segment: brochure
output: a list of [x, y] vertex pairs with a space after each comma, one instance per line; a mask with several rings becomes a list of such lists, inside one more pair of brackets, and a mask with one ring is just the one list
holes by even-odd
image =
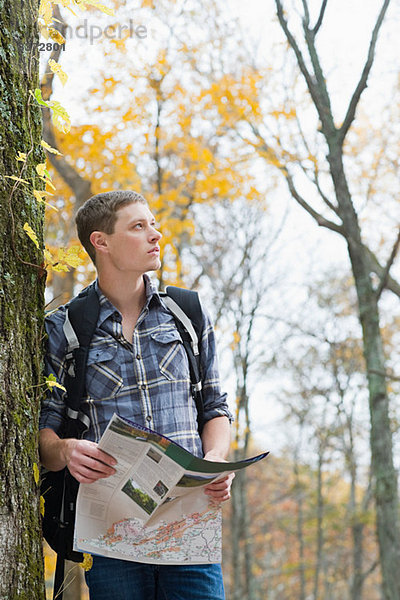
[[237, 462], [213, 462], [198, 458], [168, 438], [114, 414], [99, 443], [99, 448], [117, 459], [116, 474], [89, 484], [81, 484], [78, 492], [74, 542], [74, 550], [140, 562], [158, 564], [199, 564], [220, 562], [222, 549], [221, 506], [204, 493], [205, 486], [229, 473], [245, 468], [266, 457], [268, 452]]

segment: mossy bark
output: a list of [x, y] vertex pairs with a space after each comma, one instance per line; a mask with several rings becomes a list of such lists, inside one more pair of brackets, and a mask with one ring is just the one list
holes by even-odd
[[[35, 165], [45, 160], [40, 146], [41, 134], [41, 112], [29, 92], [38, 86], [38, 40], [37, 25], [38, 1], [15, 0], [11, 3], [4, 0], [0, 0], [0, 195], [0, 233], [2, 241], [0, 259], [0, 450], [0, 599], [44, 599], [42, 542], [39, 515], [39, 494], [34, 464], [38, 464], [38, 417], [40, 397], [38, 384], [41, 380], [41, 351], [43, 331], [43, 298], [44, 276], [40, 266], [42, 255], [23, 230], [24, 223], [28, 223], [36, 233], [41, 245], [43, 225], [43, 211], [32, 195], [32, 188], [41, 189], [41, 183], [36, 174]], [[28, 181], [29, 185], [5, 178], [14, 175]], [[16, 160], [19, 151], [28, 155], [25, 163]]]

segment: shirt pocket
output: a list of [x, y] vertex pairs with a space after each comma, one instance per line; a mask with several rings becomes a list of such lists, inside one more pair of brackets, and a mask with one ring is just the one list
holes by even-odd
[[152, 341], [161, 374], [167, 379], [172, 381], [189, 379], [189, 367], [187, 355], [181, 338], [177, 330], [170, 330], [166, 331], [161, 331], [151, 334]]
[[89, 349], [86, 373], [86, 389], [88, 396], [96, 400], [106, 400], [115, 396], [123, 385], [123, 381], [120, 368], [117, 357], [118, 352], [117, 343], [104, 343]]

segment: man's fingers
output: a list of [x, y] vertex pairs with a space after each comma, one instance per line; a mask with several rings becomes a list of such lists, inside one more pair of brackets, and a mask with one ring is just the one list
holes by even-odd
[[99, 479], [107, 477], [115, 473], [115, 469], [111, 466], [116, 464], [115, 459], [111, 456], [98, 449], [97, 444], [86, 440], [79, 440], [74, 443], [70, 451], [67, 463], [71, 474], [81, 483], [90, 483]]
[[90, 457], [98, 461], [110, 466], [114, 466], [117, 462], [112, 456], [100, 450], [94, 442], [90, 442], [86, 440], [81, 440], [75, 447], [75, 451], [80, 454]]
[[116, 471], [107, 467], [107, 471], [103, 471], [96, 469], [97, 465], [100, 465], [99, 461], [92, 461], [94, 465], [85, 464], [81, 463], [77, 464], [71, 463], [68, 468], [73, 476], [81, 483], [91, 483], [99, 479], [108, 477]]
[[101, 450], [96, 446], [91, 446], [90, 448], [90, 452], [88, 452], [88, 456], [95, 459], [100, 462], [111, 467], [116, 465], [117, 461], [110, 455], [106, 453]]
[[110, 475], [115, 473], [115, 469], [110, 466], [102, 461], [94, 457], [90, 456], [86, 456], [82, 458], [82, 464], [89, 468], [89, 469], [97, 472], [103, 474]]
[[213, 489], [215, 490], [220, 489], [224, 489], [230, 486], [232, 482], [235, 475], [234, 473], [230, 473], [222, 478], [223, 479], [219, 479], [208, 485], [205, 489]]
[[210, 484], [204, 488], [205, 493], [215, 500], [221, 502], [229, 499], [231, 495], [230, 494], [231, 485], [235, 474], [231, 473], [219, 480]]

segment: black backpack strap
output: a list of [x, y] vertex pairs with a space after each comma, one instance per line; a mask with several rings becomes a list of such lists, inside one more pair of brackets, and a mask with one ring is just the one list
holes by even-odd
[[67, 349], [66, 353], [67, 363], [67, 372], [65, 380], [67, 407], [67, 424], [66, 437], [80, 437], [89, 425], [88, 417], [81, 411], [81, 401], [85, 391], [85, 376], [87, 359], [90, 343], [97, 325], [100, 307], [99, 300], [95, 287], [91, 285], [83, 291], [67, 305], [66, 316], [63, 329], [67, 340]]
[[54, 577], [53, 590], [53, 600], [62, 600], [64, 587], [65, 567], [65, 562], [64, 557], [59, 554], [57, 554], [55, 573]]
[[200, 359], [200, 352], [199, 350], [203, 327], [203, 316], [198, 293], [194, 291], [172, 286], [167, 286], [165, 293], [160, 293], [165, 303], [173, 315], [177, 329], [180, 335], [188, 357], [191, 383], [192, 389], [192, 395], [196, 405], [198, 428], [200, 435], [204, 425], [204, 404], [202, 386]]
[[[67, 363], [66, 367], [67, 371], [64, 382], [66, 390], [66, 423], [62, 433], [63, 437], [73, 437], [80, 438], [91, 422], [81, 409], [81, 402], [85, 392], [85, 376], [88, 351], [97, 324], [100, 307], [99, 300], [95, 287], [91, 285], [83, 291], [67, 305], [65, 322], [63, 329], [67, 340], [66, 357]], [[82, 553], [73, 551], [73, 538], [77, 496], [79, 484], [66, 467], [62, 471], [54, 472], [48, 472], [43, 475], [41, 488], [46, 504], [45, 514], [42, 523], [44, 537], [57, 554], [57, 559], [53, 590], [53, 598], [62, 599], [64, 584], [64, 563], [65, 559], [73, 560], [77, 562], [83, 559]]]

